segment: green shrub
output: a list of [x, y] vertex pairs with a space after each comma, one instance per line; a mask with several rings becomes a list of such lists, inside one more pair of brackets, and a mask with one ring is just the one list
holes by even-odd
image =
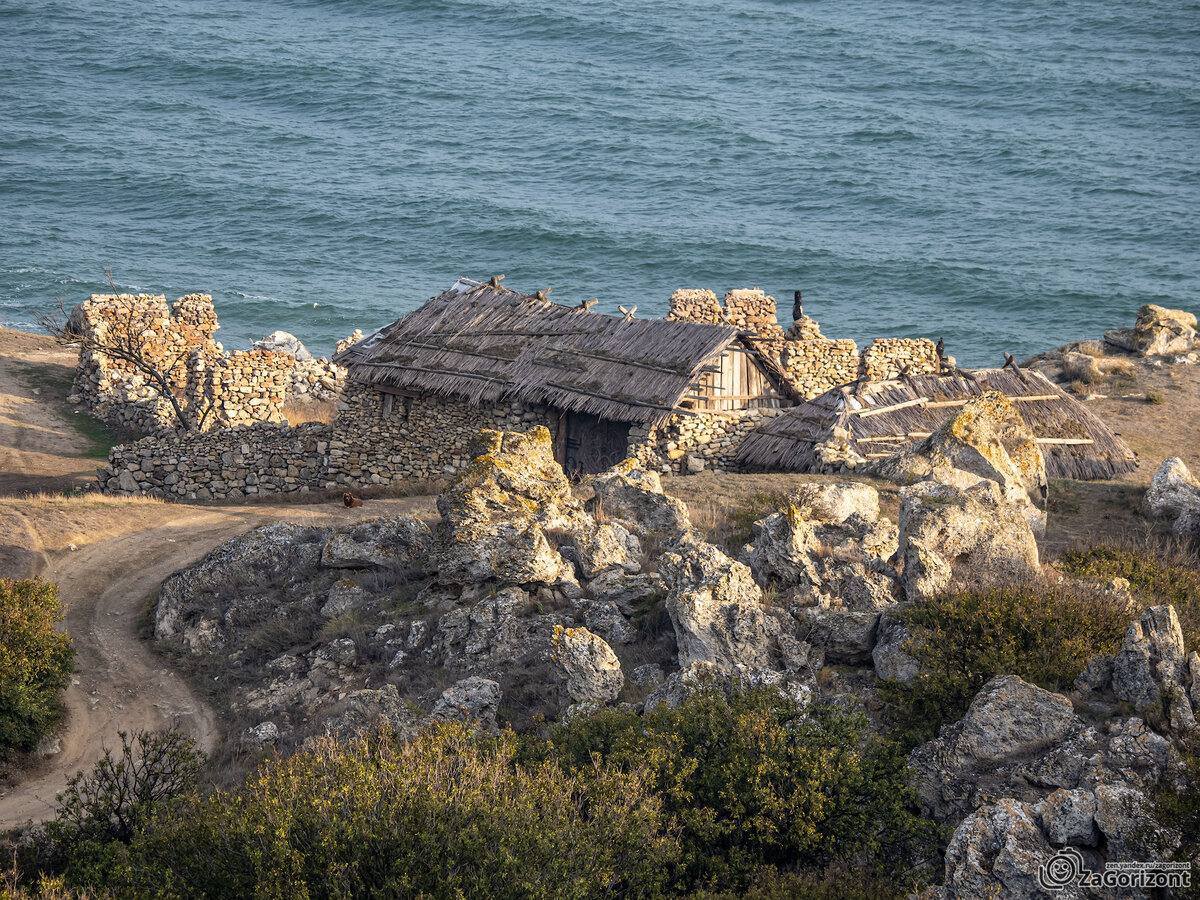
[[363, 735], [340, 743], [328, 737], [295, 756], [268, 762], [239, 789], [194, 798], [159, 815], [133, 840], [116, 893], [150, 897], [283, 897], [563, 898], [656, 896], [679, 850], [642, 773], [595, 770], [570, 776], [551, 761], [529, 766], [515, 763], [516, 738], [509, 732], [493, 741], [478, 741], [462, 726], [437, 727], [406, 743], [385, 734]]
[[74, 664], [74, 651], [67, 636], [58, 632], [54, 626], [63, 618], [56, 585], [39, 579], [13, 580], [0, 578], [0, 757], [5, 757], [14, 749], [31, 750], [53, 725], [62, 710], [59, 692], [66, 686]]
[[196, 750], [194, 740], [175, 731], [154, 733], [141, 731], [131, 737], [120, 731], [121, 751], [116, 758], [108, 748], [89, 774], [79, 772], [69, 780], [66, 790], [58, 796], [59, 808], [55, 820], [49, 824], [47, 831], [60, 866], [71, 884], [80, 885], [105, 882], [121, 852], [119, 845], [128, 844], [151, 816], [171, 801], [194, 789], [205, 755]]
[[[1155, 817], [1159, 823], [1182, 838], [1182, 842], [1178, 848], [1169, 845], [1158, 848], [1169, 858], [1177, 860], [1200, 860], [1200, 738], [1193, 734], [1183, 740], [1181, 757], [1183, 764], [1181, 778], [1182, 788], [1176, 784], [1162, 784], [1155, 796]], [[1200, 898], [1200, 867], [1193, 866], [1191, 887], [1178, 895], [1184, 898]]]
[[1175, 608], [1183, 631], [1186, 648], [1200, 647], [1200, 563], [1195, 554], [1180, 546], [1161, 545], [1129, 546], [1103, 545], [1065, 552], [1059, 564], [1068, 573], [1080, 578], [1104, 582], [1117, 578], [1127, 579], [1135, 596], [1144, 605], [1172, 604]]
[[918, 603], [900, 613], [910, 633], [908, 651], [920, 662], [920, 673], [908, 683], [883, 682], [880, 686], [888, 717], [904, 745], [913, 745], [934, 737], [942, 725], [959, 720], [981, 687], [995, 676], [1012, 674], [1051, 690], [1068, 690], [1093, 655], [1118, 651], [1131, 615], [1101, 592], [1079, 587], [1024, 585], [953, 594]]
[[743, 889], [750, 877], [767, 866], [819, 870], [836, 861], [856, 859], [896, 873], [925, 850], [926, 826], [911, 814], [904, 759], [894, 748], [867, 737], [864, 720], [825, 707], [802, 719], [795, 705], [771, 689], [758, 689], [727, 698], [717, 690], [705, 690], [678, 709], [660, 708], [643, 716], [628, 711], [604, 710], [554, 728], [545, 743], [531, 740], [526, 752], [548, 756], [579, 772], [615, 766], [630, 771], [646, 766], [666, 811], [679, 823], [682, 855], [675, 888]]

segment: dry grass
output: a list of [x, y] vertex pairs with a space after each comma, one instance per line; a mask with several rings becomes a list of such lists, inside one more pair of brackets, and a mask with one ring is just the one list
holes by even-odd
[[27, 492], [17, 496], [0, 497], [0, 507], [18, 507], [25, 512], [30, 512], [52, 508], [119, 508], [150, 505], [161, 505], [165, 503], [165, 499], [144, 495], [121, 497], [110, 496], [94, 491], [78, 491], [49, 492], [40, 490]]
[[320, 401], [308, 399], [302, 400], [294, 399], [284, 404], [282, 411], [290, 426], [294, 427], [301, 424], [314, 422], [328, 425], [333, 423], [337, 415], [338, 410], [336, 400]]

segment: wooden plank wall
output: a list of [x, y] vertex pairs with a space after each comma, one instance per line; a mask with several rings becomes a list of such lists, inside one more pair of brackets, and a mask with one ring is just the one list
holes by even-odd
[[788, 405], [783, 397], [776, 391], [751, 354], [740, 350], [730, 349], [721, 356], [719, 371], [705, 372], [697, 383], [696, 388], [687, 398], [693, 403], [688, 407], [696, 411], [732, 411], [750, 408], [777, 408]]

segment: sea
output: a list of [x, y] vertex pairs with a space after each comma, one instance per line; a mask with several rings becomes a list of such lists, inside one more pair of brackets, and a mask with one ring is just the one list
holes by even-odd
[[38, 319], [115, 285], [123, 291], [213, 294], [226, 348], [239, 350], [276, 328], [292, 332], [320, 355], [351, 330], [379, 328], [465, 277], [507, 276], [505, 285], [570, 304], [598, 297], [600, 312], [637, 305], [638, 316], [662, 316], [674, 289], [760, 287], [778, 298], [786, 327], [794, 289], [829, 337], [940, 337], [962, 365], [993, 365], [1129, 323], [1144, 302], [1200, 310], [1200, 3], [1183, 0], [885, 0], [67, 0], [0, 0], [0, 325], [36, 330]]

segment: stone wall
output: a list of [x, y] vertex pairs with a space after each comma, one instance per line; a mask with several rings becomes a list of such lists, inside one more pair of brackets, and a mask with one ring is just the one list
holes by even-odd
[[203, 433], [166, 431], [112, 449], [108, 465], [97, 473], [103, 492], [117, 494], [141, 493], [182, 499], [237, 500], [258, 494], [347, 489], [387, 485], [398, 479], [424, 479], [452, 475], [470, 463], [470, 445], [480, 429], [525, 430], [538, 423], [556, 431], [558, 417], [549, 415], [545, 407], [516, 404], [486, 404], [478, 407], [454, 399], [393, 397], [385, 415], [385, 394], [354, 384], [345, 393], [337, 420], [330, 426], [312, 422], [291, 429], [284, 424], [264, 423]]
[[[229, 354], [212, 336], [220, 328], [209, 294], [186, 294], [169, 307], [163, 295], [95, 294], [73, 310], [69, 325], [75, 333], [94, 338], [97, 343], [132, 347], [167, 378], [174, 396], [194, 426], [201, 423], [204, 430], [283, 420], [283, 406], [290, 398], [337, 399], [344, 382], [344, 370], [325, 359], [312, 359], [295, 338], [304, 358], [267, 347]], [[75, 394], [96, 415], [109, 423], [148, 433], [177, 427], [176, 414], [149, 377], [125, 358], [84, 347], [76, 373]], [[363, 336], [358, 332], [341, 344], [348, 345]]]
[[934, 341], [926, 339], [883, 338], [875, 340], [863, 351], [860, 362], [859, 377], [869, 381], [878, 381], [896, 378], [903, 373], [914, 374], [937, 374], [940, 370], [940, 362]]
[[773, 409], [757, 408], [739, 411], [674, 416], [661, 426], [635, 426], [630, 429], [628, 455], [636, 459], [645, 468], [682, 475], [704, 471], [729, 472], [738, 470], [737, 451], [744, 437], [767, 418], [782, 411]]

